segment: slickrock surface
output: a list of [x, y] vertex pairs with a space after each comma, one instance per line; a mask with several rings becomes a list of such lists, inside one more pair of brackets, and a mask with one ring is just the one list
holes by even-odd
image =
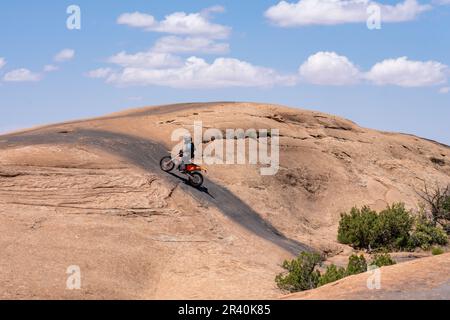
[[[282, 293], [275, 287], [274, 276], [281, 271], [281, 262], [303, 250], [318, 250], [333, 255], [348, 255], [350, 249], [335, 242], [340, 213], [356, 205], [369, 205], [378, 210], [395, 201], [404, 201], [410, 209], [417, 206], [417, 191], [425, 185], [450, 183], [450, 147], [410, 135], [377, 131], [360, 127], [351, 121], [322, 113], [271, 105], [243, 103], [208, 103], [171, 105], [130, 110], [100, 118], [41, 127], [0, 137], [0, 298], [145, 298], [277, 298]], [[261, 176], [258, 165], [211, 165], [203, 188], [199, 190], [189, 187], [182, 178], [160, 172], [159, 161], [172, 147], [171, 132], [178, 128], [193, 129], [194, 121], [202, 121], [204, 128], [280, 129], [280, 171], [274, 176]], [[81, 290], [66, 290], [67, 268], [72, 265], [80, 266], [82, 278]], [[438, 271], [447, 260], [437, 260], [428, 267]]]

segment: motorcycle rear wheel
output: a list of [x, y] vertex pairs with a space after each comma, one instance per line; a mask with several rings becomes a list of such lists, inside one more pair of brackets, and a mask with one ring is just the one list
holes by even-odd
[[198, 172], [193, 172], [195, 173], [189, 174], [189, 182], [191, 186], [198, 188], [198, 187], [202, 186], [203, 182], [204, 182], [204, 178], [202, 174]]

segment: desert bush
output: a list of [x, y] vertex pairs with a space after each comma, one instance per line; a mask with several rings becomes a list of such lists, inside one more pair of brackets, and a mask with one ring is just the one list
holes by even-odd
[[[292, 293], [316, 288], [339, 280], [352, 275], [363, 273], [367, 271], [367, 261], [363, 255], [359, 255], [354, 254], [349, 257], [347, 268], [339, 267], [333, 264], [327, 266], [325, 271], [322, 275], [318, 268], [323, 263], [323, 258], [319, 254], [313, 253], [301, 253], [296, 259], [289, 261], [284, 261], [283, 268], [287, 271], [276, 276], [275, 280], [278, 287], [282, 290], [287, 291]], [[391, 265], [395, 264], [395, 262], [388, 253], [376, 253], [371, 260], [371, 265], [375, 265], [379, 267]]]
[[346, 271], [346, 275], [348, 276], [357, 274], [362, 273], [367, 271], [367, 262], [364, 256], [362, 255], [358, 256], [354, 254], [349, 257], [349, 259]]
[[[442, 204], [442, 208], [448, 212], [450, 212], [450, 192], [448, 191], [447, 190], [447, 194], [444, 199]], [[448, 188], [450, 188], [449, 186]]]
[[339, 267], [333, 264], [327, 266], [326, 272], [322, 275], [320, 276], [319, 283], [318, 285], [321, 286], [330, 283], [334, 282], [343, 278], [346, 276], [346, 272], [345, 268]]
[[341, 243], [350, 245], [356, 248], [366, 248], [373, 247], [375, 243], [378, 217], [376, 212], [365, 206], [361, 209], [353, 207], [348, 215], [345, 213], [341, 214], [341, 219], [339, 223], [338, 234], [338, 241]]
[[376, 253], [371, 259], [371, 265], [375, 265], [379, 267], [386, 266], [388, 266], [396, 264], [396, 263], [388, 253]]
[[321, 276], [319, 282], [319, 286], [339, 280], [345, 277], [358, 274], [363, 273], [367, 271], [367, 261], [363, 255], [358, 256], [354, 254], [349, 257], [347, 268], [339, 267], [333, 264], [328, 266], [325, 273]]
[[417, 247], [428, 249], [432, 244], [444, 245], [448, 242], [448, 238], [443, 229], [432, 220], [423, 215], [416, 217], [410, 211], [406, 210], [404, 204], [398, 202], [378, 213], [365, 206], [361, 210], [353, 207], [349, 214], [343, 213], [339, 222], [338, 237], [338, 241], [358, 249], [362, 248], [372, 250], [386, 250], [403, 249], [412, 250]]
[[439, 255], [444, 253], [445, 252], [442, 248], [438, 247], [433, 247], [432, 250], [432, 255]]
[[418, 247], [419, 247], [425, 250], [429, 249], [433, 244], [442, 245], [446, 245], [448, 242], [448, 237], [444, 230], [439, 227], [435, 226], [433, 222], [429, 220], [424, 216], [419, 216], [416, 220], [415, 227], [410, 236], [408, 243], [408, 247], [412, 249]]
[[409, 237], [409, 233], [413, 227], [414, 219], [409, 211], [406, 210], [404, 204], [400, 203], [389, 206], [378, 215], [378, 222], [376, 225], [376, 239], [374, 247], [377, 248], [384, 247], [393, 248], [403, 248], [407, 246]]
[[399, 203], [388, 207], [379, 214], [368, 207], [363, 207], [361, 210], [357, 208], [352, 208], [349, 215], [345, 213], [341, 215], [338, 232], [338, 241], [344, 244], [348, 244], [355, 248], [375, 249], [380, 248], [400, 248], [405, 247], [408, 243], [409, 235], [414, 221], [410, 212], [405, 209], [404, 204]]
[[276, 276], [275, 281], [278, 287], [282, 290], [290, 292], [295, 292], [313, 289], [328, 283], [334, 282], [350, 275], [361, 273], [367, 271], [367, 262], [363, 255], [359, 256], [353, 254], [349, 259], [347, 269], [332, 264], [327, 267], [325, 272], [321, 274], [318, 268], [323, 262], [323, 258], [319, 254], [313, 253], [301, 253], [297, 258], [290, 261], [284, 261], [283, 268], [287, 271]]
[[316, 268], [322, 263], [323, 259], [319, 254], [302, 252], [296, 259], [289, 261], [285, 260], [282, 266], [288, 273], [282, 273], [276, 276], [275, 280], [278, 287], [283, 290], [291, 292], [295, 292], [307, 290], [315, 288], [318, 286], [320, 278], [320, 272]]
[[450, 185], [443, 187], [436, 186], [434, 189], [430, 189], [426, 184], [423, 190], [417, 193], [422, 199], [427, 207], [429, 216], [433, 224], [441, 226], [445, 230], [447, 234], [450, 234]]

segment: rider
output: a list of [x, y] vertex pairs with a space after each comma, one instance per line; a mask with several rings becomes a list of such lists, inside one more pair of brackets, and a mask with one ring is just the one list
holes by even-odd
[[192, 161], [195, 157], [195, 146], [190, 136], [186, 136], [185, 138], [184, 136], [184, 145], [182, 150], [180, 150], [181, 163], [179, 167], [180, 171], [184, 172], [186, 169], [186, 165], [192, 163]]

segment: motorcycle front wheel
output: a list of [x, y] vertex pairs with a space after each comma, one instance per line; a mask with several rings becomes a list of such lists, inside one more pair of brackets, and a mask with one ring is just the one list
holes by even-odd
[[160, 167], [163, 171], [168, 172], [172, 171], [174, 169], [175, 165], [175, 164], [170, 156], [168, 156], [163, 158], [162, 158], [160, 162]]

